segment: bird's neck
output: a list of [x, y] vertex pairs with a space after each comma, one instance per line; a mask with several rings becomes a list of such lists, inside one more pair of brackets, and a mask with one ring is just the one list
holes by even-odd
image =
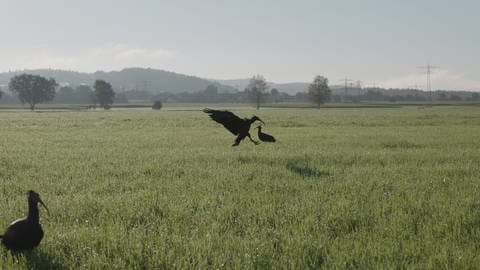
[[33, 203], [29, 202], [28, 220], [35, 223], [39, 223], [39, 210], [37, 204], [38, 203]]

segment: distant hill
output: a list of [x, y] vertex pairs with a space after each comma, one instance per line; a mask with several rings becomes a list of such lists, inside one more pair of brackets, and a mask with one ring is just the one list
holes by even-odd
[[86, 83], [87, 84], [92, 84], [94, 80], [93, 79], [92, 74], [72, 71], [59, 70], [47, 69], [36, 69], [34, 70], [22, 70], [0, 73], [0, 85], [8, 85], [9, 81], [13, 76], [25, 73], [42, 76], [47, 78], [52, 77], [59, 83], [63, 84], [78, 85]]
[[[111, 83], [115, 91], [120, 92], [131, 90], [146, 90], [155, 94], [163, 92], [175, 93], [188, 92], [194, 92], [205, 89], [210, 84], [217, 86], [219, 92], [232, 92], [243, 91], [247, 86], [250, 79], [218, 80], [206, 79], [157, 69], [143, 68], [128, 68], [118, 71], [112, 71], [108, 72], [102, 71], [91, 73], [51, 69], [43, 69], [23, 70], [0, 73], [0, 86], [7, 86], [12, 77], [23, 73], [27, 73], [55, 79], [61, 85], [68, 85], [75, 86], [83, 84], [92, 85], [96, 79], [102, 79]], [[305, 82], [281, 83], [268, 82], [269, 89], [275, 88], [281, 92], [287, 93], [293, 95], [299, 92], [306, 92], [310, 83]], [[334, 89], [335, 85], [330, 87]]]
[[0, 85], [7, 85], [12, 77], [19, 74], [26, 73], [54, 78], [60, 85], [69, 85], [76, 86], [82, 84], [92, 85], [96, 79], [102, 79], [111, 83], [114, 89], [119, 92], [130, 90], [147, 90], [153, 93], [168, 92], [172, 93], [189, 92], [193, 92], [205, 89], [208, 85], [213, 84], [217, 86], [220, 92], [233, 92], [237, 91], [233, 87], [197, 77], [180, 74], [161, 70], [146, 68], [128, 68], [120, 71], [112, 71], [110, 72], [98, 71], [94, 73], [86, 73], [71, 71], [48, 69], [25, 70], [0, 73]]
[[[211, 84], [215, 85], [221, 93], [234, 93], [238, 91], [243, 91], [247, 86], [250, 79], [218, 80], [206, 79], [162, 70], [146, 68], [127, 68], [122, 70], [109, 72], [99, 71], [92, 73], [87, 73], [63, 70], [46, 69], [24, 70], [0, 73], [0, 88], [5, 88], [13, 76], [24, 73], [39, 75], [49, 78], [50, 77], [54, 78], [60, 85], [68, 85], [75, 86], [83, 84], [92, 85], [96, 79], [102, 79], [111, 83], [117, 93], [130, 90], [146, 90], [154, 94], [167, 93], [165, 92], [176, 94], [184, 92], [195, 92], [206, 89], [207, 86]], [[267, 82], [270, 90], [274, 87], [281, 92], [287, 93], [293, 95], [297, 93], [306, 93], [310, 83], [306, 82], [281, 83]], [[354, 96], [369, 90], [375, 90], [389, 96], [400, 95], [416, 95], [417, 93], [411, 89], [394, 89], [372, 88], [364, 88], [360, 91], [357, 89], [349, 88], [347, 95], [352, 95]], [[448, 96], [457, 95], [463, 98], [471, 97], [472, 92], [464, 91], [442, 91], [436, 90], [432, 96], [444, 94]], [[345, 91], [343, 85], [329, 85], [333, 95], [344, 95]]]

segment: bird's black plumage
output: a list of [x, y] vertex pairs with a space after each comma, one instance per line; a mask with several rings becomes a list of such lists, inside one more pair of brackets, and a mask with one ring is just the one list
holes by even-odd
[[247, 136], [254, 144], [258, 144], [258, 142], [254, 141], [249, 134], [249, 130], [252, 123], [258, 120], [263, 123], [261, 119], [254, 115], [252, 118], [246, 118], [242, 119], [229, 111], [223, 110], [215, 110], [206, 108], [202, 111], [206, 113], [211, 117], [211, 119], [221, 124], [234, 135], [237, 136], [233, 145], [231, 146], [238, 146], [242, 140]]
[[27, 217], [15, 221], [11, 223], [5, 232], [2, 237], [2, 244], [8, 249], [15, 251], [30, 250], [37, 246], [38, 246], [44, 235], [42, 228], [39, 222], [39, 216], [38, 203], [39, 203], [48, 210], [46, 206], [40, 198], [39, 194], [31, 190], [28, 193], [28, 204], [29, 208]]
[[255, 128], [259, 129], [258, 130], [258, 137], [261, 141], [266, 142], [276, 142], [276, 139], [271, 135], [261, 132], [261, 126], [259, 126]]

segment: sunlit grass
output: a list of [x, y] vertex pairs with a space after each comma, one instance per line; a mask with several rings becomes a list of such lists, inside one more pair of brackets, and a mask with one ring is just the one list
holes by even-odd
[[1, 255], [0, 268], [130, 269], [187, 268], [358, 268], [362, 269], [381, 268], [476, 268], [480, 263], [480, 150], [480, 111], [476, 108], [442, 108], [354, 109], [264, 109], [257, 111], [246, 108], [235, 108], [234, 113], [246, 117], [256, 114], [267, 123], [264, 132], [274, 135], [279, 143], [255, 146], [246, 139], [238, 148], [232, 148], [233, 136], [199, 110], [150, 111], [146, 110], [59, 112], [0, 111], [0, 200], [3, 206], [0, 212], [0, 228], [6, 228], [11, 221], [26, 214], [26, 189], [36, 189], [50, 209], [50, 215], [41, 209], [41, 221], [45, 231], [44, 240], [32, 254], [14, 256], [6, 252]]

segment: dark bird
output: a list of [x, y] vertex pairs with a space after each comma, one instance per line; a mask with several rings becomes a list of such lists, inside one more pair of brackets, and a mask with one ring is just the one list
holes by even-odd
[[242, 119], [237, 116], [230, 111], [220, 110], [216, 110], [205, 108], [203, 112], [207, 113], [213, 120], [221, 124], [234, 135], [237, 136], [232, 146], [238, 146], [242, 140], [247, 136], [257, 146], [258, 142], [252, 139], [249, 133], [249, 131], [251, 124], [258, 120], [263, 123], [265, 123], [261, 119], [254, 115], [252, 118], [246, 118]]
[[10, 224], [5, 233], [1, 236], [3, 245], [8, 249], [15, 251], [30, 250], [37, 246], [38, 246], [44, 235], [42, 228], [39, 222], [39, 215], [38, 202], [48, 211], [48, 209], [41, 199], [37, 192], [30, 190], [28, 193], [28, 204], [29, 208], [27, 217], [15, 221]]
[[276, 139], [271, 135], [264, 133], [261, 132], [261, 128], [263, 127], [259, 126], [255, 128], [259, 129], [258, 130], [258, 137], [261, 141], [266, 142], [276, 142]]

